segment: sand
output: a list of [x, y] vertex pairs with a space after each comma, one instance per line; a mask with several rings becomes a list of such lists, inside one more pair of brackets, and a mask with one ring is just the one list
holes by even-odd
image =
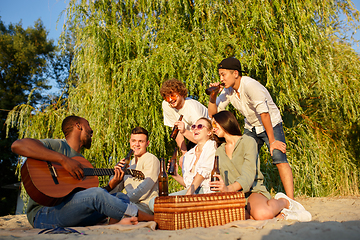
[[15, 239], [19, 238], [24, 239], [95, 239], [152, 239], [156, 240], [165, 239], [177, 240], [210, 239], [229, 240], [233, 239], [252, 240], [262, 239], [266, 240], [275, 239], [284, 239], [291, 240], [300, 239], [313, 240], [324, 239], [328, 240], [337, 239], [360, 239], [360, 196], [354, 196], [350, 197], [322, 198], [297, 198], [296, 200], [303, 204], [306, 209], [312, 214], [312, 221], [308, 222], [303, 222], [280, 220], [274, 219], [266, 221], [257, 221], [249, 220], [236, 222], [235, 227], [233, 225], [209, 228], [197, 228], [173, 231], [159, 230], [153, 230], [156, 222], [140, 223], [136, 226], [124, 227], [100, 226], [76, 228], [81, 234], [42, 234], [38, 235], [39, 229], [32, 229], [28, 222], [25, 215], [11, 215], [0, 218], [0, 239]]

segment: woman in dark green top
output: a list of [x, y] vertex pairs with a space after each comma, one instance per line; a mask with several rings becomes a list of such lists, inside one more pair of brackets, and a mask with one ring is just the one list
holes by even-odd
[[247, 218], [258, 220], [270, 219], [283, 214], [284, 219], [306, 221], [311, 220], [311, 215], [297, 202], [288, 198], [282, 193], [277, 194], [278, 199], [272, 199], [263, 182], [264, 178], [260, 170], [260, 162], [258, 156], [257, 142], [252, 138], [246, 135], [242, 135], [237, 121], [234, 115], [228, 111], [221, 111], [213, 116], [212, 122], [215, 134], [226, 141], [217, 148], [216, 154], [219, 158], [219, 163], [220, 175], [216, 175], [220, 181], [211, 182], [210, 186], [216, 188], [212, 190], [223, 192], [243, 191], [247, 199]]

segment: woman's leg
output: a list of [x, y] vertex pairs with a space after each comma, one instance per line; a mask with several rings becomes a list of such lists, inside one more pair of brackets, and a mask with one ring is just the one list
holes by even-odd
[[248, 200], [247, 209], [249, 211], [250, 217], [256, 220], [260, 220], [271, 219], [278, 215], [282, 209], [287, 207], [289, 206], [289, 202], [285, 199], [282, 198], [277, 200], [275, 199], [270, 199], [270, 200], [263, 195], [259, 193], [253, 193], [249, 196]]

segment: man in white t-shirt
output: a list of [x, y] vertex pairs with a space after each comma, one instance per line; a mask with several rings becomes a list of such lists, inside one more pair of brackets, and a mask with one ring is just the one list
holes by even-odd
[[[175, 140], [178, 146], [181, 150], [183, 155], [187, 150], [186, 144], [184, 138], [188, 139], [192, 143], [196, 144], [192, 134], [190, 131], [190, 127], [199, 119], [203, 117], [209, 118], [207, 108], [199, 102], [195, 100], [188, 97], [187, 96], [188, 93], [185, 85], [180, 81], [176, 79], [171, 79], [164, 82], [161, 87], [160, 92], [161, 96], [165, 99], [162, 103], [164, 121], [164, 125], [171, 127], [178, 126], [179, 132]], [[180, 115], [184, 115], [182, 121], [178, 121]]]
[[[280, 112], [273, 100], [267, 89], [257, 81], [247, 76], [242, 76], [241, 64], [239, 60], [235, 58], [225, 58], [218, 64], [218, 68], [220, 79], [224, 86], [210, 94], [208, 109], [210, 118], [219, 111], [225, 110], [226, 106], [230, 103], [245, 117], [245, 127], [244, 134], [248, 135], [254, 138], [258, 144], [259, 151], [264, 143], [268, 146], [273, 162], [277, 166], [281, 180], [283, 184], [286, 194], [293, 199], [294, 197], [293, 177], [291, 168], [287, 160], [286, 153], [286, 145]], [[218, 86], [220, 83], [213, 83], [209, 86]], [[218, 97], [217, 95], [221, 88], [224, 88]]]

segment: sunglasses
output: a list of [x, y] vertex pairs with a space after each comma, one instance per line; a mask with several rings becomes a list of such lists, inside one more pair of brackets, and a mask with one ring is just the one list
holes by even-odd
[[164, 97], [164, 98], [166, 102], [175, 101], [177, 100], [178, 96], [177, 94], [170, 94], [172, 95], [168, 95]]
[[200, 130], [205, 127], [206, 129], [207, 127], [206, 126], [202, 124], [197, 124], [199, 125], [193, 125], [191, 126], [191, 130], [195, 130], [196, 128]]
[[212, 121], [212, 126], [213, 128], [217, 128], [216, 122]]

